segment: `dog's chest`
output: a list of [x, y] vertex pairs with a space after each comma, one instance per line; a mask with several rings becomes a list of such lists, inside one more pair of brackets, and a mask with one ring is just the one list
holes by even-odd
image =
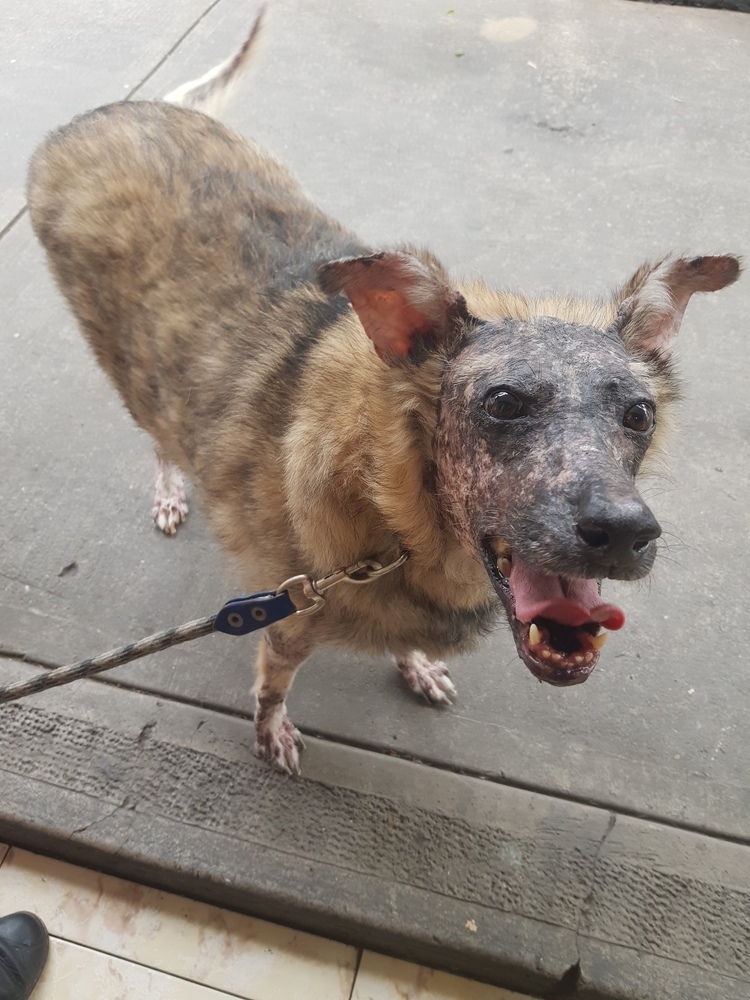
[[501, 607], [493, 595], [472, 606], [463, 607], [435, 601], [404, 586], [380, 586], [386, 582], [380, 580], [378, 585], [332, 595], [319, 624], [321, 630], [320, 641], [374, 653], [390, 652], [396, 653], [418, 649], [430, 656], [445, 657], [474, 648], [478, 641], [495, 627], [499, 619]]

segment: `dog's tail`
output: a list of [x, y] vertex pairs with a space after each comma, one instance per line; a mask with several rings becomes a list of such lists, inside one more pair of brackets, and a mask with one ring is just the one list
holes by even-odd
[[247, 37], [237, 53], [196, 80], [187, 83], [172, 91], [163, 99], [167, 102], [201, 111], [213, 117], [218, 117], [232, 99], [244, 75], [257, 53], [264, 24], [266, 6], [263, 4]]

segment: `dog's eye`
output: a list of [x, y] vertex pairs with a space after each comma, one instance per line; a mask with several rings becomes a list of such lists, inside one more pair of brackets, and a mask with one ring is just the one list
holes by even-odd
[[655, 421], [655, 417], [654, 410], [651, 404], [647, 402], [641, 402], [631, 407], [626, 411], [623, 422], [626, 427], [632, 430], [642, 433], [648, 432], [654, 427]]
[[485, 398], [484, 407], [489, 416], [497, 420], [512, 420], [520, 417], [525, 414], [524, 402], [510, 390], [494, 390]]

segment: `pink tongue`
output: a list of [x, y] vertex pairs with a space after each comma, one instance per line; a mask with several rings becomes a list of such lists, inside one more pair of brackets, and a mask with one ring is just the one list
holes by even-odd
[[518, 620], [528, 623], [541, 616], [564, 625], [578, 627], [589, 622], [598, 622], [611, 631], [624, 627], [625, 619], [623, 611], [615, 605], [602, 603], [596, 580], [582, 579], [567, 579], [545, 574], [526, 565], [514, 555], [509, 580], [515, 603], [515, 614]]

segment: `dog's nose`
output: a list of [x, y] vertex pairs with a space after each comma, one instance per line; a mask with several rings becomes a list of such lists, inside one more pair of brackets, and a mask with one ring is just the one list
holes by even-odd
[[660, 536], [661, 528], [648, 507], [637, 497], [618, 502], [608, 501], [591, 497], [582, 508], [576, 527], [578, 535], [588, 549], [595, 550], [597, 557], [614, 565], [625, 565], [634, 563], [650, 542]]

